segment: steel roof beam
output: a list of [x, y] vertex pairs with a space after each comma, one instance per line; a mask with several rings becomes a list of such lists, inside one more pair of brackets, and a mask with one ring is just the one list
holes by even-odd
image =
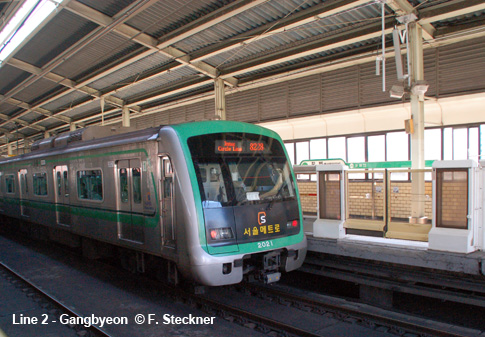
[[[192, 63], [190, 60], [190, 56], [184, 52], [179, 50], [172, 46], [162, 47], [163, 43], [159, 44], [157, 39], [151, 36], [125, 24], [122, 24], [117, 27], [115, 27], [113, 31], [146, 47], [172, 58], [176, 61], [184, 64], [212, 78], [218, 77], [218, 71], [213, 67], [207, 63], [201, 62]], [[87, 6], [76, 1], [72, 1], [66, 8], [74, 13], [92, 21], [102, 26], [107, 26], [111, 24], [112, 18]], [[237, 79], [228, 77], [225, 81], [231, 86], [237, 85]]]
[[[398, 16], [407, 15], [413, 13], [419, 17], [418, 11], [406, 0], [391, 0], [386, 3]], [[424, 23], [418, 24], [421, 26], [423, 33], [423, 38], [426, 40], [430, 40], [434, 39], [434, 35], [436, 30], [430, 23], [426, 23], [422, 22]]]
[[300, 12], [282, 19], [276, 23], [269, 23], [245, 33], [241, 34], [237, 39], [231, 39], [221, 42], [222, 46], [211, 52], [204, 51], [196, 52], [193, 61], [203, 60], [219, 54], [224, 53], [239, 47], [247, 45], [257, 40], [283, 32], [290, 30], [297, 27], [335, 15], [342, 12], [351, 10], [370, 2], [369, 0], [345, 0], [341, 1], [327, 2], [315, 6], [306, 11]]
[[[380, 25], [373, 24], [361, 27], [347, 32], [337, 33], [327, 38], [311, 41], [310, 43], [297, 45], [292, 49], [286, 49], [279, 53], [275, 53], [269, 56], [265, 56], [239, 63], [235, 66], [225, 69], [221, 77], [229, 76], [232, 77], [288, 61], [340, 47], [365, 40], [375, 38], [382, 35]], [[482, 0], [467, 0], [459, 6], [455, 3], [450, 4], [446, 3], [442, 4], [439, 9], [425, 8], [419, 14], [424, 18], [417, 21], [421, 25], [475, 12], [485, 9], [485, 2]], [[386, 30], [385, 35], [391, 33], [393, 24], [392, 19], [388, 18], [386, 21]], [[464, 5], [470, 5], [464, 8]], [[448, 12], [451, 8], [452, 12]]]
[[[43, 68], [40, 73], [32, 74], [32, 76], [25, 80], [7, 93], [0, 99], [0, 102], [4, 102], [25, 87], [33, 83], [47, 74], [54, 68], [60, 64], [69, 57], [94, 39], [98, 38], [110, 31], [117, 25], [122, 24], [123, 21], [129, 19], [130, 15], [134, 15], [147, 8], [147, 3], [151, 5], [151, 1], [145, 0], [139, 0], [132, 4], [131, 4], [129, 8], [122, 11], [120, 15], [115, 16], [111, 24], [101, 29], [95, 30], [90, 34], [89, 34], [65, 51], [49, 62], [48, 65]], [[62, 7], [68, 5], [71, 0], [64, 0], [61, 4]], [[17, 121], [21, 121], [20, 119], [16, 119]], [[50, 116], [57, 115], [57, 114], [53, 114]]]

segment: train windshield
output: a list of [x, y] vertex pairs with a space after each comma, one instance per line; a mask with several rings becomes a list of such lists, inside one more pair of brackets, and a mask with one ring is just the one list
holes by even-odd
[[255, 134], [241, 133], [221, 133], [215, 134], [191, 137], [188, 142], [194, 164], [204, 208], [212, 208], [228, 206], [234, 206], [272, 202], [296, 199], [296, 194], [289, 164], [280, 142], [272, 138]]

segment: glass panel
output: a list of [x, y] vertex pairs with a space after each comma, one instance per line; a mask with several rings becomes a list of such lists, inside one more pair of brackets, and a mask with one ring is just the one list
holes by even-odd
[[327, 158], [326, 139], [317, 139], [313, 140], [310, 140], [310, 159], [325, 159]]
[[462, 128], [458, 129], [454, 129], [453, 132], [453, 160], [466, 160], [467, 158], [467, 129], [465, 128]]
[[387, 161], [405, 161], [409, 160], [409, 144], [408, 135], [404, 132], [393, 132], [387, 134]]
[[286, 149], [288, 155], [291, 163], [291, 165], [295, 165], [295, 154], [294, 143], [285, 143], [284, 145]]
[[365, 160], [365, 137], [353, 137], [347, 139], [347, 143], [348, 161], [349, 163], [356, 162], [364, 162]]
[[441, 129], [432, 129], [430, 130], [425, 130], [424, 134], [424, 138], [425, 142], [424, 144], [425, 160], [441, 160], [441, 151], [442, 147], [441, 140]]
[[128, 180], [127, 169], [125, 168], [121, 168], [120, 170], [119, 168], [120, 186], [120, 191], [121, 195], [120, 198], [122, 203], [127, 203], [129, 198], [128, 195], [129, 195], [128, 188]]
[[437, 186], [436, 190], [437, 198], [437, 219], [436, 226], [439, 227], [463, 229], [468, 229], [468, 221], [467, 217], [468, 211], [468, 169], [437, 169]]
[[[369, 180], [361, 181], [363, 180], [350, 180], [351, 174], [349, 171], [348, 176], [347, 195], [348, 219], [371, 220], [376, 220], [380, 221], [384, 220], [385, 213], [384, 212], [385, 196], [384, 198], [385, 190], [385, 183], [382, 179], [376, 178], [372, 180], [373, 175], [369, 173]], [[383, 177], [382, 172], [379, 176]]]
[[95, 200], [102, 200], [103, 198], [102, 175], [101, 170], [90, 170], [86, 171], [77, 171], [77, 180], [78, 196], [80, 199]]
[[34, 195], [41, 196], [46, 196], [47, 194], [47, 180], [46, 173], [34, 173], [33, 178], [33, 191]]
[[485, 125], [481, 125], [480, 128], [480, 158], [481, 160], [485, 160]]
[[385, 161], [385, 136], [383, 135], [379, 135], [377, 136], [369, 136], [368, 139], [368, 161], [371, 162], [378, 162]]
[[340, 189], [341, 173], [319, 172], [319, 187], [320, 195], [319, 205], [320, 219], [332, 219], [341, 220], [341, 187]]
[[309, 154], [309, 142], [307, 141], [303, 142], [297, 142], [296, 145], [296, 165], [300, 165], [301, 161], [310, 159]]
[[[246, 133], [221, 133], [188, 138], [188, 143], [193, 160], [199, 184], [203, 206], [209, 208], [215, 207], [234, 206], [244, 204], [256, 204], [275, 201], [294, 200], [296, 196], [289, 163], [283, 151], [281, 143], [269, 137]], [[253, 149], [251, 144], [260, 144], [261, 146]], [[207, 176], [205, 183], [203, 177], [204, 171]]]
[[63, 172], [64, 182], [65, 195], [68, 195], [69, 193], [69, 188], [68, 171], [66, 170]]
[[6, 193], [15, 193], [15, 184], [14, 177], [13, 175], [9, 175], [5, 177], [6, 187]]
[[346, 160], [346, 152], [345, 137], [340, 137], [336, 138], [329, 138], [328, 141], [328, 158], [331, 159], [335, 159], [339, 158], [344, 160], [345, 162]]
[[139, 168], [132, 168], [133, 189], [133, 201], [136, 205], [141, 203], [141, 169]]
[[61, 173], [60, 171], [57, 171], [56, 177], [57, 181], [57, 192], [58, 196], [61, 196], [62, 192], [62, 188]]
[[452, 160], [453, 158], [453, 132], [452, 128], [445, 128], [443, 131], [443, 149], [444, 153], [443, 160]]
[[476, 128], [471, 128], [469, 129], [468, 150], [468, 158], [474, 160], [478, 162], [479, 160], [479, 154], [478, 150], [479, 144], [479, 138], [478, 127], [474, 127]]
[[[408, 135], [404, 132], [393, 132], [387, 134], [387, 161], [405, 161], [409, 160], [409, 139]], [[391, 179], [394, 180], [401, 180], [401, 181], [410, 179], [408, 173], [402, 172], [392, 174]]]

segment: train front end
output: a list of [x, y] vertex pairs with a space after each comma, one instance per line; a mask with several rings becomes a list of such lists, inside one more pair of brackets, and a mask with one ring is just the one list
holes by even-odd
[[295, 178], [281, 139], [277, 134], [265, 128], [243, 123], [218, 121], [214, 122], [198, 123], [198, 133], [187, 137], [186, 143], [191, 158], [187, 160], [188, 170], [192, 181], [195, 205], [198, 215], [198, 247], [192, 246], [190, 269], [193, 277], [201, 283], [209, 285], [220, 285], [238, 283], [245, 276], [268, 283], [279, 280], [282, 272], [288, 272], [300, 268], [306, 255], [307, 244], [303, 229], [303, 221]]

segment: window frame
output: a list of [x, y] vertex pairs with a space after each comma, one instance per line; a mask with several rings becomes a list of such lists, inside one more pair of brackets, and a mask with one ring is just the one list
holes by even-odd
[[[76, 171], [76, 194], [77, 200], [82, 201], [80, 202], [86, 201], [90, 202], [103, 203], [104, 201], [105, 188], [104, 185], [104, 177], [103, 179], [104, 174], [102, 168], [97, 167], [95, 168], [87, 168], [79, 170]], [[79, 176], [81, 172], [85, 172], [88, 171], [98, 171], [100, 172], [101, 180], [101, 185], [102, 191], [101, 199], [83, 198], [80, 197], [80, 176]]]
[[[48, 180], [48, 176], [46, 172], [34, 172], [32, 175], [32, 182], [33, 180], [32, 187], [32, 195], [36, 197], [48, 197], [49, 193], [49, 189], [48, 191], [49, 185]], [[36, 180], [38, 179], [38, 175], [42, 175], [44, 179], [45, 183], [45, 194], [37, 194], [39, 186], [36, 186]]]

